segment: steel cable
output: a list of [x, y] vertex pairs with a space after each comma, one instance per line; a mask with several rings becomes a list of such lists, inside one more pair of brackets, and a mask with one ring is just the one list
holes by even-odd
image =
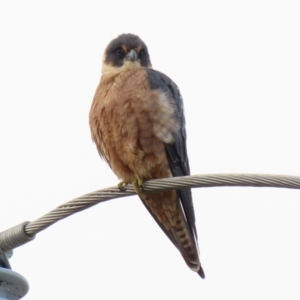
[[[107, 188], [90, 193], [74, 199], [59, 206], [43, 216], [32, 222], [24, 222], [0, 233], [0, 248], [5, 251], [18, 247], [34, 239], [35, 235], [60, 220], [102, 202], [117, 198], [129, 196], [135, 194], [134, 186], [128, 184], [125, 191], [121, 191], [116, 187]], [[143, 189], [147, 192], [156, 192], [164, 190], [202, 187], [240, 186], [257, 187], [272, 187], [281, 188], [300, 189], [300, 176], [256, 174], [207, 174], [205, 175], [198, 175], [160, 179], [144, 182]]]

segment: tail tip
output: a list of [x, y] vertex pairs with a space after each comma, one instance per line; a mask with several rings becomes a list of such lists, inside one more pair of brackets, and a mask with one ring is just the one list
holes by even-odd
[[198, 273], [201, 278], [204, 279], [205, 279], [205, 274], [203, 269], [201, 265], [200, 264], [200, 268], [197, 273]]

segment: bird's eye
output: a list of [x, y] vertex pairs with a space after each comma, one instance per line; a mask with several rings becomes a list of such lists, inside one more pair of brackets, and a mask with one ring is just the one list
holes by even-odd
[[116, 54], [119, 55], [123, 54], [124, 52], [125, 51], [121, 48], [117, 48], [115, 51]]
[[145, 52], [142, 48], [139, 53], [140, 55], [141, 56], [145, 54]]

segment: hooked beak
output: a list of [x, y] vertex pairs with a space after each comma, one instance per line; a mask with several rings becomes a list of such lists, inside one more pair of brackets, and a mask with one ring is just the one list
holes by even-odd
[[132, 49], [125, 57], [126, 60], [132, 61], [132, 62], [137, 60], [138, 58], [138, 56], [135, 50]]

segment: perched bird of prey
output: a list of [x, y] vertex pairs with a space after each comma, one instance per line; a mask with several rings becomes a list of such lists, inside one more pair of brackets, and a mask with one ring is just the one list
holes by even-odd
[[194, 212], [192, 197], [190, 189], [166, 191], [157, 193], [147, 193], [143, 191], [142, 185], [145, 180], [188, 175], [190, 171], [186, 147], [186, 132], [182, 98], [178, 88], [174, 82], [164, 74], [152, 68], [149, 53], [146, 45], [138, 36], [131, 34], [122, 34], [111, 41], [104, 52], [101, 79], [95, 93], [90, 112], [89, 119], [92, 137], [100, 155], [109, 165], [118, 178], [122, 180], [119, 184], [120, 189], [124, 188], [126, 184], [133, 183], [137, 192], [145, 206], [158, 224], [180, 252], [188, 266], [204, 279], [205, 275], [200, 263]]

